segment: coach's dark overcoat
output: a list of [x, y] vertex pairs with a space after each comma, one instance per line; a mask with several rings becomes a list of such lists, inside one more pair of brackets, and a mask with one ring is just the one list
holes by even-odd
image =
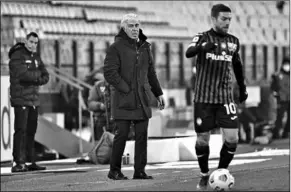
[[108, 48], [104, 64], [104, 76], [106, 80], [111, 86], [111, 105], [112, 117], [115, 119], [139, 120], [149, 118], [152, 116], [150, 105], [150, 91], [157, 97], [163, 94], [155, 71], [152, 57], [150, 49], [150, 44], [146, 40], [147, 38], [140, 29], [139, 37], [139, 41], [129, 38], [122, 28], [115, 37], [115, 42]]

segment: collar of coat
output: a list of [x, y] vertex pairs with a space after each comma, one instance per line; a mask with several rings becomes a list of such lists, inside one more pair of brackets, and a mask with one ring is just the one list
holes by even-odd
[[17, 51], [22, 49], [26, 51], [28, 53], [26, 54], [31, 54], [32, 52], [28, 50], [23, 42], [19, 42], [17, 43], [13, 46], [11, 47], [8, 54], [10, 60], [11, 58], [13, 53], [15, 53]]
[[[125, 29], [121, 28], [117, 35], [115, 37], [115, 42], [121, 40], [126, 40], [131, 44], [137, 43], [136, 42], [136, 40], [132, 39], [129, 37], [128, 36], [124, 30]], [[147, 38], [147, 36], [143, 34], [143, 33], [142, 29], [139, 29], [139, 39], [141, 43], [146, 42]]]

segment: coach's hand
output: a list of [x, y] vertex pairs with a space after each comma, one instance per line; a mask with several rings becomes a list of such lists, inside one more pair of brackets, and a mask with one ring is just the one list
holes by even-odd
[[163, 110], [165, 106], [165, 102], [163, 96], [162, 95], [157, 97], [158, 102], [158, 106], [160, 110]]
[[214, 44], [216, 43], [209, 42], [205, 42], [201, 44], [203, 50], [207, 52], [210, 51], [214, 50], [214, 49], [218, 46]]
[[241, 88], [240, 90], [240, 94], [239, 98], [240, 102], [241, 103], [247, 100], [248, 96], [248, 94], [246, 90], [246, 88]]

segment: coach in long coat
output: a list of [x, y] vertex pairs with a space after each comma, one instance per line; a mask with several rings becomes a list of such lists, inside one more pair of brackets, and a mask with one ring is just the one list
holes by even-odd
[[[116, 122], [117, 130], [115, 135], [108, 177], [115, 180], [128, 179], [121, 172], [121, 162], [131, 121], [133, 121], [135, 125], [135, 148], [134, 167], [135, 171], [133, 177], [137, 179], [150, 179], [153, 177], [146, 175], [145, 170], [144, 171], [147, 161], [147, 136], [148, 122], [152, 115], [150, 105], [150, 96], [152, 92], [157, 99], [162, 110], [164, 103], [162, 95], [163, 93], [156, 75], [150, 49], [150, 43], [146, 42], [147, 37], [143, 34], [142, 30], [138, 28], [139, 22], [134, 18], [134, 14], [131, 14], [127, 20], [123, 20], [124, 25], [115, 37], [115, 42], [108, 48], [104, 66], [104, 76], [106, 80], [111, 86], [111, 105], [112, 117]], [[133, 19], [129, 18], [133, 15]]]

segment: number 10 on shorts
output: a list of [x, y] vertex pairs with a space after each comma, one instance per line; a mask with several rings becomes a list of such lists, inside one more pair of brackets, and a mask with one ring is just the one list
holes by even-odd
[[234, 103], [230, 103], [228, 104], [224, 104], [224, 106], [226, 109], [226, 111], [227, 115], [232, 114], [236, 114], [236, 107]]

